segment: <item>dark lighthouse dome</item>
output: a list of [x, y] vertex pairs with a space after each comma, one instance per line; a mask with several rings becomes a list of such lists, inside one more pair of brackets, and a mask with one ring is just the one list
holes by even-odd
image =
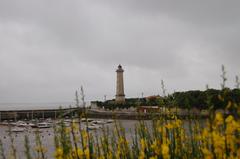
[[124, 70], [122, 68], [121, 64], [119, 64], [118, 67], [119, 68], [115, 71], [118, 72], [124, 72]]

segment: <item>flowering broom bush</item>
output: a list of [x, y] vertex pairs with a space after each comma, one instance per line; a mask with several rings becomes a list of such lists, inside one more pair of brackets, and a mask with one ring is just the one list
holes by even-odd
[[[125, 132], [119, 123], [115, 123], [115, 131], [110, 135], [109, 129], [103, 128], [101, 136], [94, 136], [94, 133], [89, 133], [88, 131], [79, 129], [79, 125], [73, 122], [71, 127], [65, 127], [64, 125], [57, 130], [55, 134], [56, 150], [54, 156], [57, 159], [88, 159], [92, 158], [101, 159], [136, 159], [134, 158], [145, 159], [149, 158], [153, 159], [164, 158], [162, 159], [178, 158], [205, 158], [209, 159], [214, 158], [220, 159], [225, 158], [229, 158], [236, 159], [240, 158], [240, 122], [231, 115], [225, 117], [220, 113], [215, 113], [213, 120], [208, 120], [203, 123], [198, 120], [189, 119], [188, 121], [183, 121], [174, 116], [172, 120], [165, 120], [162, 118], [152, 120], [151, 129], [144, 121], [140, 121], [136, 126], [134, 136], [133, 134], [131, 142], [126, 139]], [[183, 127], [187, 125], [189, 127]]]

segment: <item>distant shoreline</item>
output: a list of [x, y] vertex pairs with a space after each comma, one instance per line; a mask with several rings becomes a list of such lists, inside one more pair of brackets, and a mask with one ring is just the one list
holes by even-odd
[[45, 102], [33, 103], [27, 102], [17, 103], [19, 102], [13, 103], [1, 102], [0, 105], [0, 111], [13, 111], [18, 110], [16, 111], [25, 110], [23, 111], [31, 110], [38, 110], [55, 109], [59, 109], [61, 105], [62, 108], [69, 108], [70, 104], [73, 108], [75, 105], [75, 103], [73, 102]]

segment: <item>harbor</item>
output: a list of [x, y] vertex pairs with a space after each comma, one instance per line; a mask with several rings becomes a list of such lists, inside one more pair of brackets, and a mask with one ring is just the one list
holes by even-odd
[[103, 126], [114, 122], [114, 120], [110, 119], [96, 119], [90, 118], [72, 119], [67, 119], [53, 120], [50, 118], [46, 118], [48, 119], [27, 120], [23, 121], [19, 120], [15, 122], [11, 121], [6, 122], [8, 121], [1, 122], [1, 126], [10, 128], [6, 131], [17, 132], [15, 133], [22, 132], [38, 129], [39, 130], [49, 128], [57, 127], [63, 125], [66, 127], [71, 127], [73, 123], [78, 125], [81, 124], [81, 128], [85, 130], [94, 130], [102, 128]]
[[[75, 123], [77, 126], [79, 123], [78, 119], [72, 119], [74, 120], [69, 119], [57, 120], [44, 119], [46, 120], [32, 121], [33, 120], [27, 121], [19, 121], [15, 122], [3, 123], [0, 126], [0, 139], [2, 142], [5, 152], [6, 155], [10, 153], [10, 151], [8, 151], [11, 147], [11, 139], [13, 139], [16, 150], [18, 156], [23, 156], [24, 154], [24, 146], [21, 146], [24, 144], [25, 136], [27, 135], [29, 139], [32, 148], [33, 150], [36, 146], [36, 138], [37, 134], [38, 134], [45, 149], [46, 148], [47, 149], [46, 153], [46, 157], [49, 158], [53, 158], [55, 149], [54, 146], [54, 136], [56, 135], [54, 132], [54, 127], [61, 127], [63, 123], [63, 125], [67, 128], [71, 128], [71, 123]], [[101, 135], [103, 127], [109, 127], [112, 131], [114, 128], [114, 121], [112, 120], [95, 119], [89, 118], [90, 119], [83, 118], [80, 120], [81, 124], [81, 130], [88, 130], [88, 133]], [[126, 126], [130, 129], [135, 123], [135, 121], [130, 122], [130, 126], [128, 121], [126, 121], [122, 120], [121, 122], [126, 123], [128, 124]], [[32, 156], [36, 156], [36, 154], [32, 152]], [[130, 139], [130, 130], [128, 131], [129, 135], [128, 135]], [[34, 126], [31, 124], [35, 123]]]

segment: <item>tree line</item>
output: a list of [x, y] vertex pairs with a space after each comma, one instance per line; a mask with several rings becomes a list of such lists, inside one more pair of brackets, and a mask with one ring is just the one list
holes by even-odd
[[240, 105], [240, 89], [233, 89], [225, 88], [221, 90], [213, 89], [208, 89], [204, 91], [196, 90], [187, 91], [181, 92], [175, 92], [172, 94], [168, 95], [164, 97], [159, 96], [153, 96], [142, 98], [127, 98], [124, 104], [119, 104], [115, 103], [114, 99], [112, 100], [108, 100], [104, 102], [98, 101], [96, 102], [98, 107], [103, 107], [107, 109], [126, 108], [142, 106], [154, 106], [167, 107], [171, 108], [172, 107], [176, 107], [185, 109], [192, 108], [205, 109], [209, 109], [210, 107], [214, 109], [223, 109], [227, 107], [235, 107]]

